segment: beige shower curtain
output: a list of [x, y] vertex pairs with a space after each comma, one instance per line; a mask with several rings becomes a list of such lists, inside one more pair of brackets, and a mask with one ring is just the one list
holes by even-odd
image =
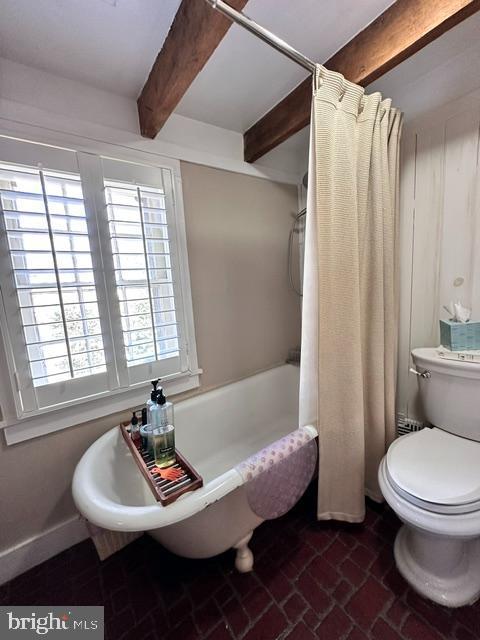
[[305, 257], [300, 392], [300, 423], [316, 425], [319, 437], [318, 518], [359, 522], [365, 517], [364, 495], [381, 500], [377, 477], [378, 465], [395, 434], [395, 400], [397, 324], [397, 207], [399, 148], [402, 114], [378, 93], [366, 95], [361, 87], [348, 82], [339, 74], [330, 72], [319, 66], [315, 77], [312, 107]]

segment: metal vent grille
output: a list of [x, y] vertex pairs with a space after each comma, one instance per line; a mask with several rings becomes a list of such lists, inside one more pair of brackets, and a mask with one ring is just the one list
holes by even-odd
[[400, 436], [419, 431], [426, 427], [426, 423], [414, 420], [400, 414], [397, 418], [397, 435]]

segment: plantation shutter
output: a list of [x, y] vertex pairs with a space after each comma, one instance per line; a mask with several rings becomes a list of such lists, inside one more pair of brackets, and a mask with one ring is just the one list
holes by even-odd
[[[99, 304], [99, 292], [104, 291], [101, 273], [99, 256], [93, 254], [90, 239], [96, 228], [95, 216], [87, 210], [76, 155], [72, 152], [18, 142], [2, 141], [0, 160], [0, 197], [2, 236], [2, 293], [14, 369], [14, 377], [18, 392], [17, 412], [21, 414], [107, 390], [110, 386], [104, 336], [106, 330], [104, 309]], [[22, 162], [1, 162], [4, 157], [17, 159]]]
[[157, 376], [166, 381], [189, 377], [196, 385], [197, 367], [183, 212], [177, 216], [174, 187], [174, 169], [134, 163], [17, 140], [0, 136], [0, 320], [17, 416], [23, 418], [141, 386]]
[[110, 287], [116, 291], [116, 299], [111, 303], [118, 305], [118, 313], [113, 314], [117, 320], [115, 333], [121, 341], [121, 346], [116, 349], [117, 353], [123, 352], [124, 373], [129, 385], [146, 379], [168, 375], [173, 371], [184, 372], [188, 370], [182, 326], [183, 304], [179, 282], [179, 269], [175, 236], [173, 188], [171, 170], [103, 159], [104, 197], [108, 226], [107, 231], [112, 259], [107, 275]]

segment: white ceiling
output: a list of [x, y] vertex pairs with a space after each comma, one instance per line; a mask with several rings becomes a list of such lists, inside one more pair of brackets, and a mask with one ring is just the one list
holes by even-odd
[[[125, 96], [136, 98], [162, 45], [178, 6], [181, 0], [1, 0], [0, 37], [0, 56], [18, 62]], [[179, 105], [176, 113], [242, 133], [307, 75], [305, 71], [234, 24], [224, 39]], [[249, 15], [313, 59], [324, 61], [391, 4], [392, 0], [294, 0], [250, 0], [246, 6]]]
[[[176, 109], [177, 113], [232, 130], [243, 132], [263, 115], [307, 76], [307, 72], [237, 25], [233, 25], [207, 64], [197, 77]], [[245, 13], [310, 58], [315, 61], [323, 62], [327, 59], [387, 8], [392, 0], [311, 0], [249, 0], [245, 8]]]
[[432, 111], [437, 108], [480, 87], [480, 76], [478, 72], [480, 65], [480, 13], [476, 13], [447, 32], [368, 87], [368, 92], [379, 91], [386, 97], [392, 98], [394, 104], [404, 111], [406, 121], [411, 121]]
[[162, 45], [181, 0], [0, 0], [0, 56], [36, 68], [118, 94], [136, 98]]
[[[162, 45], [181, 0], [1, 0], [0, 21], [0, 56], [36, 68], [130, 98], [137, 96]], [[178, 106], [176, 113], [241, 133], [275, 104], [306, 76], [305, 71], [235, 24], [230, 30]], [[459, 25], [373, 84], [368, 90], [379, 90], [405, 111], [408, 120], [480, 86], [480, 76], [474, 72], [480, 67], [480, 12]], [[392, 0], [249, 0], [246, 9], [250, 16], [314, 60], [324, 61], [391, 4]], [[262, 158], [258, 164], [275, 163], [276, 157], [286, 152], [305, 167], [309, 129], [305, 129]]]
[[[452, 29], [367, 87], [367, 92], [379, 91], [386, 97], [392, 98], [393, 104], [403, 110], [407, 125], [418, 118], [430, 118], [433, 112], [447, 103], [466, 95], [480, 87], [480, 76], [476, 71], [480, 66], [480, 12], [475, 14]], [[257, 165], [274, 166], [286, 152], [302, 172], [307, 170], [308, 158], [309, 127], [306, 127], [257, 161]]]

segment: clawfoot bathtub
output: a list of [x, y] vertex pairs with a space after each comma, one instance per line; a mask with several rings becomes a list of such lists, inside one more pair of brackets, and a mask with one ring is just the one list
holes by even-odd
[[[147, 484], [140, 473], [118, 429], [111, 429], [90, 446], [78, 464], [73, 477], [73, 496], [78, 509], [93, 524], [113, 531], [145, 531], [172, 552], [188, 558], [202, 558], [214, 556], [230, 548], [236, 548], [236, 568], [243, 572], [252, 570], [253, 556], [248, 546], [253, 530], [264, 520], [251, 509], [244, 479], [236, 467], [247, 458], [296, 429], [298, 425], [298, 393], [299, 369], [292, 365], [283, 365], [178, 403], [175, 407], [176, 446], [204, 478], [204, 487], [185, 494], [172, 504], [164, 507], [154, 499]], [[307, 427], [314, 438], [317, 433], [313, 427]]]

